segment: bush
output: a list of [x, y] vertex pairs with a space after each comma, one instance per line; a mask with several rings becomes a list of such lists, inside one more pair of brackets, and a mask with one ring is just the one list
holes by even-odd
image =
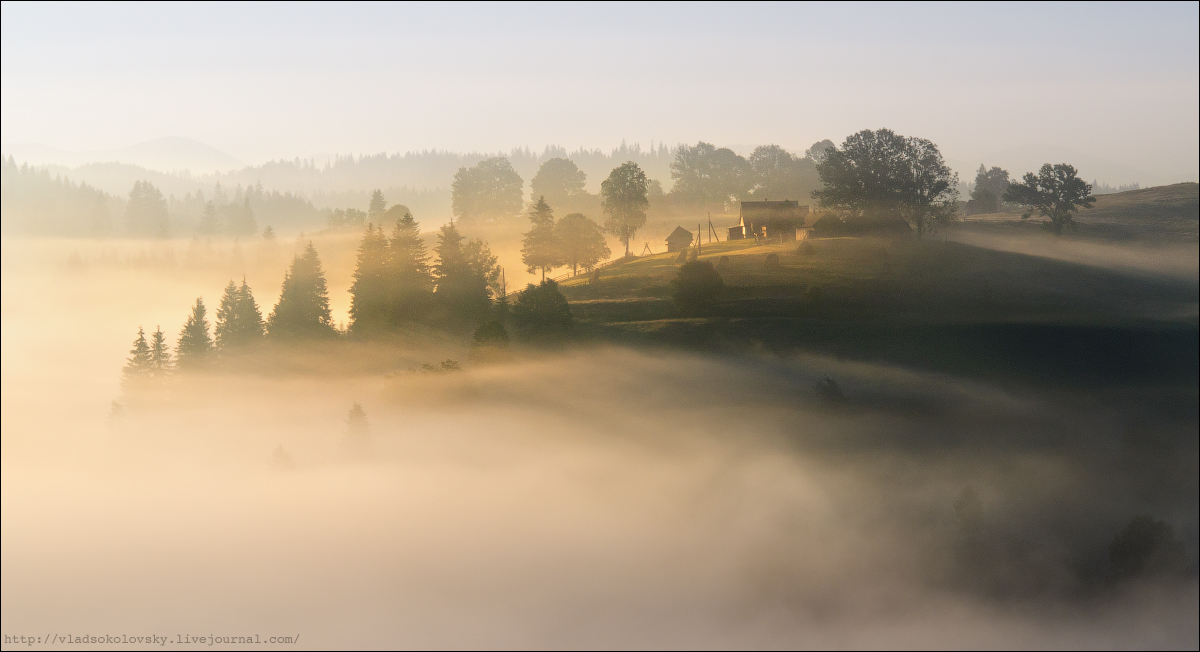
[[709, 260], [686, 262], [680, 269], [676, 278], [671, 281], [670, 286], [672, 298], [677, 308], [686, 312], [699, 310], [711, 303], [724, 289], [724, 283], [720, 275]]
[[478, 363], [497, 362], [506, 358], [509, 344], [509, 336], [500, 321], [492, 320], [481, 325], [475, 332], [469, 354], [469, 360]]
[[559, 289], [555, 281], [547, 279], [537, 286], [530, 284], [520, 293], [512, 309], [512, 321], [519, 339], [526, 341], [539, 341], [546, 342], [556, 340], [567, 334], [573, 326], [573, 319], [568, 302]]

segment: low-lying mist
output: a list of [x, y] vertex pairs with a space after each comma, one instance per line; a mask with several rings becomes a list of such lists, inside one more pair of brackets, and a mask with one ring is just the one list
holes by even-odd
[[[180, 374], [156, 390], [121, 397], [117, 379], [132, 333], [130, 315], [173, 315], [199, 288], [193, 279], [128, 282], [124, 271], [77, 276], [18, 264], [8, 243], [3, 280], [3, 618], [8, 634], [298, 635], [303, 647], [644, 647], [1196, 647], [1197, 391], [1192, 388], [1117, 386], [1078, 390], [996, 385], [884, 365], [805, 355], [711, 355], [601, 346], [515, 354], [504, 363], [470, 366], [464, 345], [434, 338], [388, 345], [279, 349], [234, 371]], [[1121, 578], [1110, 567], [1110, 541], [1140, 513], [1170, 523], [1186, 545], [1185, 568]], [[462, 371], [421, 370], [446, 359], [461, 361]]]

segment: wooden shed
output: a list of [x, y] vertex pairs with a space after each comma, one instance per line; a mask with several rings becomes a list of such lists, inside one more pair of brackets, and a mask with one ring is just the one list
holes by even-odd
[[693, 239], [693, 234], [689, 231], [680, 226], [675, 229], [666, 239], [667, 251], [672, 252], [683, 250], [691, 246]]
[[729, 228], [729, 239], [736, 239], [758, 237], [769, 239], [795, 240], [797, 236], [797, 229], [803, 226], [809, 211], [809, 205], [800, 206], [796, 200], [787, 200], [773, 201], [766, 200], [762, 201], [745, 201], [740, 203], [740, 220], [737, 226]]

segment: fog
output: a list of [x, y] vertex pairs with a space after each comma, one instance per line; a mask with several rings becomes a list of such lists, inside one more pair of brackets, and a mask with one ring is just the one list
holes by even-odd
[[[160, 392], [121, 396], [120, 370], [136, 327], [161, 325], [172, 341], [195, 295], [214, 302], [232, 272], [218, 265], [158, 269], [70, 261], [80, 242], [3, 239], [2, 459], [3, 615], [7, 635], [298, 636], [297, 646], [578, 647], [1197, 647], [1196, 516], [1195, 486], [1195, 388], [1116, 386], [1078, 390], [992, 383], [906, 368], [798, 353], [721, 355], [594, 344], [549, 351], [518, 351], [506, 364], [469, 365], [463, 340], [430, 332], [413, 334], [402, 344], [337, 343], [271, 350], [233, 370], [177, 376]], [[1186, 542], [1191, 570], [1182, 577], [1113, 583], [1105, 571], [1109, 541], [1132, 517], [1147, 511], [1174, 524]], [[247, 275], [262, 305], [271, 305], [284, 268], [251, 264]], [[347, 258], [323, 251], [336, 313], [343, 314]], [[1156, 441], [1190, 441], [1177, 458], [1162, 461], [1133, 435]], [[366, 411], [369, 433], [350, 433], [346, 415], [356, 402]], [[422, 373], [419, 366], [447, 359], [463, 361], [461, 373]], [[835, 377], [845, 400], [823, 399], [816, 382]]]

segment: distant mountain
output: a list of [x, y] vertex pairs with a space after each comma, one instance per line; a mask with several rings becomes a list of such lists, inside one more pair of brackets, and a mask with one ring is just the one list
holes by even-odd
[[18, 162], [38, 166], [59, 165], [69, 167], [75, 167], [91, 163], [114, 162], [139, 166], [147, 169], [167, 172], [187, 170], [197, 175], [229, 171], [242, 168], [243, 164], [233, 157], [215, 148], [190, 139], [179, 137], [164, 137], [113, 150], [82, 152], [65, 150], [34, 143], [6, 143], [0, 149], [6, 159], [10, 154]]

